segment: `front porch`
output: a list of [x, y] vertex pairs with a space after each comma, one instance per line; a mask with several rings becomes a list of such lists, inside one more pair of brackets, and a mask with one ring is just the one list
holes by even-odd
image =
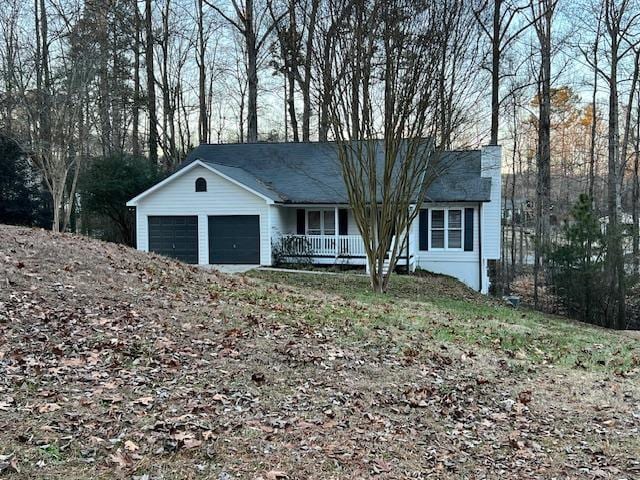
[[[285, 207], [279, 209], [280, 234], [274, 240], [274, 256], [278, 256], [283, 263], [304, 263], [320, 265], [340, 265], [367, 266], [367, 262], [365, 245], [357, 226], [351, 209], [341, 205], [319, 205], [315, 206]], [[396, 265], [406, 267], [407, 263], [413, 271], [414, 265], [414, 252], [410, 251], [407, 259], [408, 245], [404, 244]], [[393, 242], [397, 241], [395, 236]]]
[[[360, 235], [310, 235], [286, 234], [280, 238], [280, 246], [284, 258], [291, 263], [305, 263], [324, 265], [344, 265], [367, 266], [366, 252], [364, 242]], [[407, 266], [407, 250], [406, 245], [402, 249], [396, 266]], [[409, 254], [409, 265], [413, 271], [414, 263], [414, 256]]]

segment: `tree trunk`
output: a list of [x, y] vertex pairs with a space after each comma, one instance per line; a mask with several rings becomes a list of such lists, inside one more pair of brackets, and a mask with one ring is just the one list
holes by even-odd
[[491, 130], [490, 145], [498, 145], [499, 113], [499, 94], [501, 39], [501, 10], [502, 0], [495, 0], [494, 5], [493, 18], [492, 27], [493, 25], [492, 46], [492, 69], [491, 73], [492, 79], [491, 110]]
[[[619, 144], [619, 121], [618, 88], [617, 75], [619, 55], [618, 50], [619, 18], [613, 18], [613, 24], [610, 24], [611, 55], [609, 81], [609, 120], [608, 143], [608, 190], [607, 197], [608, 205], [607, 250], [606, 262], [609, 288], [609, 299], [606, 310], [606, 319], [608, 326], [618, 329], [624, 328], [625, 318], [624, 268], [620, 226], [621, 206], [618, 176], [620, 159]], [[607, 16], [611, 15], [609, 10]]]
[[147, 78], [147, 93], [148, 103], [149, 125], [148, 145], [150, 162], [154, 165], [158, 165], [158, 150], [157, 127], [156, 102], [155, 91], [154, 56], [154, 45], [152, 15], [152, 0], [145, 0], [145, 25], [146, 35], [145, 58]]
[[326, 142], [328, 139], [328, 134], [330, 125], [329, 114], [329, 107], [331, 100], [332, 91], [331, 90], [331, 73], [333, 42], [331, 35], [328, 33], [323, 53], [322, 70], [321, 68], [322, 81], [320, 105], [319, 138], [319, 142]]
[[98, 99], [98, 111], [100, 127], [100, 142], [103, 156], [111, 155], [112, 151], [111, 126], [110, 117], [111, 89], [109, 83], [109, 70], [108, 53], [110, 49], [109, 43], [108, 26], [108, 11], [109, 7], [107, 2], [100, 2], [95, 8], [97, 30], [95, 33], [99, 47], [98, 70], [98, 82], [99, 86]]
[[177, 159], [175, 136], [175, 119], [174, 108], [171, 101], [171, 86], [169, 78], [169, 44], [170, 40], [169, 21], [171, 10], [171, 0], [165, 0], [162, 18], [163, 24], [162, 49], [162, 86], [163, 108], [163, 126], [164, 138], [162, 143], [165, 154], [165, 163], [168, 170], [175, 166]]
[[247, 61], [248, 98], [247, 105], [247, 143], [256, 143], [258, 139], [257, 97], [258, 87], [257, 62], [257, 39], [253, 21], [254, 9], [254, 4], [253, 0], [246, 0], [245, 16], [244, 21]]
[[550, 182], [551, 147], [550, 142], [551, 120], [550, 122], [551, 108], [551, 40], [550, 36], [551, 26], [551, 21], [549, 20], [548, 25], [549, 29], [549, 33], [546, 37], [542, 52], [542, 95], [539, 113], [540, 117], [539, 132], [539, 175], [541, 187], [542, 223], [542, 230], [541, 245], [543, 250], [548, 247], [550, 235], [550, 210], [551, 206], [550, 191], [551, 187]]
[[537, 182], [536, 195], [537, 199], [536, 246], [534, 269], [534, 300], [537, 306], [541, 270], [544, 275], [545, 257], [549, 247], [550, 235], [550, 215], [551, 205], [550, 192], [551, 188], [550, 181], [551, 174], [550, 169], [551, 158], [550, 137], [551, 91], [551, 45], [552, 21], [555, 5], [555, 0], [542, 0], [540, 4], [541, 11], [540, 18], [535, 22], [536, 31], [540, 45], [540, 62], [538, 96], [539, 106], [537, 159]]
[[518, 145], [517, 116], [517, 110], [516, 103], [514, 100], [513, 109], [513, 145], [512, 168], [511, 202], [512, 211], [511, 226], [511, 243], [510, 247], [511, 275], [506, 281], [510, 291], [512, 281], [515, 276], [516, 254], [516, 208], [515, 204], [516, 184], [516, 157], [518, 154], [519, 143]]
[[592, 115], [591, 121], [589, 163], [588, 190], [588, 194], [593, 206], [595, 206], [594, 189], [595, 178], [596, 150], [597, 116], [597, 89], [599, 73], [598, 70], [598, 52], [600, 20], [598, 22], [598, 30], [596, 33], [596, 37], [593, 50], [594, 74], [593, 82], [594, 82], [591, 101]]
[[288, 84], [287, 93], [287, 103], [292, 132], [293, 134], [293, 142], [300, 142], [298, 125], [295, 104], [295, 69], [296, 67], [293, 55], [285, 65], [286, 77], [286, 81]]
[[[283, 29], [277, 26], [278, 37], [283, 62], [285, 89], [285, 105], [288, 112], [294, 142], [300, 142], [298, 124], [295, 103], [295, 89], [296, 77], [298, 77], [298, 58], [299, 53], [296, 24], [295, 9], [295, 3], [290, 1], [288, 7], [289, 18], [288, 29]], [[285, 111], [285, 142], [288, 137], [287, 130], [287, 114]], [[272, 10], [271, 13], [274, 24], [278, 24], [278, 20]]]
[[197, 0], [198, 16], [197, 20], [198, 24], [198, 52], [199, 82], [199, 143], [207, 143], [209, 139], [209, 128], [207, 107], [206, 98], [206, 67], [205, 63], [206, 47], [204, 34], [203, 13], [203, 0]]
[[633, 224], [632, 228], [633, 262], [633, 272], [636, 277], [640, 274], [640, 252], [639, 217], [638, 206], [640, 191], [639, 169], [640, 163], [640, 95], [638, 95], [636, 115], [638, 120], [636, 122], [635, 146], [633, 176], [632, 201], [632, 218]]
[[299, 54], [295, 8], [296, 3], [294, 0], [290, 0], [288, 9], [289, 13], [289, 28], [287, 34], [287, 53], [284, 57], [288, 57], [288, 69], [285, 63], [285, 71], [287, 72], [288, 90], [288, 106], [293, 136], [293, 141], [297, 143], [300, 141], [297, 117], [295, 105], [295, 84], [298, 73], [298, 54]]
[[[619, 169], [620, 173], [619, 178], [619, 190], [622, 191], [624, 179], [624, 173], [626, 170], [628, 151], [632, 128], [631, 124], [632, 108], [640, 73], [640, 47], [635, 54], [632, 78], [628, 96], [627, 108], [625, 112], [624, 131], [620, 157], [620, 162]], [[640, 119], [636, 119], [636, 121], [640, 121]]]
[[134, 16], [134, 73], [134, 86], [132, 112], [132, 152], [134, 157], [139, 157], [141, 153], [140, 149], [139, 134], [139, 123], [140, 117], [139, 113], [140, 103], [140, 77], [141, 23], [137, 0], [133, 0]]
[[[351, 112], [351, 135], [353, 139], [360, 139], [360, 107], [359, 103], [360, 95], [360, 91], [361, 81], [362, 67], [363, 61], [362, 48], [356, 48], [354, 58], [350, 61], [354, 62], [352, 68], [354, 73], [352, 77], [351, 90], [352, 88], [351, 97], [352, 101]], [[354, 28], [356, 41], [362, 45], [364, 41], [363, 26], [362, 27], [365, 4], [363, 0], [356, 0], [355, 23]]]
[[126, 102], [128, 95], [121, 88], [122, 73], [119, 73], [125, 68], [121, 63], [121, 55], [119, 50], [118, 41], [119, 32], [117, 30], [116, 22], [111, 22], [112, 36], [112, 62], [110, 79], [112, 84], [111, 89], [114, 93], [110, 95], [111, 117], [111, 138], [112, 152], [114, 149], [117, 153], [122, 154], [124, 150], [124, 141], [126, 137], [124, 121], [124, 111]]
[[311, 111], [312, 107], [310, 89], [311, 91], [311, 82], [312, 72], [311, 74], [313, 55], [313, 41], [315, 36], [316, 20], [320, 0], [312, 0], [311, 7], [311, 12], [307, 24], [307, 35], [305, 51], [304, 68], [304, 77], [301, 86], [303, 101], [302, 126], [302, 142], [310, 142], [310, 127]]
[[40, 7], [41, 17], [40, 15], [42, 50], [41, 48], [42, 60], [41, 64], [42, 66], [44, 85], [44, 90], [43, 121], [41, 127], [47, 148], [50, 148], [52, 139], [51, 134], [51, 81], [49, 61], [49, 48], [48, 25], [48, 20], [44, 0], [40, 0]]

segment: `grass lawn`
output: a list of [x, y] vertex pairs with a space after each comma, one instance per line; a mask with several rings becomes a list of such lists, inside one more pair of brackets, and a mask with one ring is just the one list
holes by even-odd
[[[640, 365], [640, 345], [635, 334], [627, 332], [616, 332], [525, 309], [516, 309], [503, 305], [498, 301], [473, 292], [450, 277], [425, 274], [419, 276], [395, 275], [392, 279], [389, 293], [384, 295], [371, 292], [367, 276], [343, 274], [326, 275], [255, 270], [249, 276], [310, 291], [330, 293], [344, 299], [356, 299], [364, 304], [382, 307], [372, 325], [404, 331], [418, 331], [441, 341], [451, 342], [462, 347], [477, 346], [505, 354], [511, 358], [526, 359], [536, 364], [554, 364], [572, 368], [609, 371], [622, 375], [636, 371]], [[372, 327], [371, 320], [367, 319], [366, 326]]]
[[449, 278], [431, 276], [394, 278], [389, 295], [373, 295], [367, 289], [367, 277], [259, 271], [230, 277], [116, 245], [38, 230], [0, 226], [0, 475], [8, 478], [257, 479], [322, 479], [597, 478], [640, 478], [640, 346], [637, 338], [531, 312], [510, 309], [473, 292]]

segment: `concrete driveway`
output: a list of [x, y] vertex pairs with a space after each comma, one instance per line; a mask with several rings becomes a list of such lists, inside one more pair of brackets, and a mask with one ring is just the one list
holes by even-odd
[[259, 267], [259, 265], [244, 265], [246, 264], [239, 265], [226, 264], [222, 265], [200, 265], [201, 268], [208, 270], [215, 270], [223, 273], [230, 274], [244, 273], [248, 271]]

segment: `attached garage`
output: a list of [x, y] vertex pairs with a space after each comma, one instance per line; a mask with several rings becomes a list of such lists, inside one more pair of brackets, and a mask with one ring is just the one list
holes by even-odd
[[208, 217], [209, 259], [209, 264], [260, 264], [260, 215], [217, 215]]
[[198, 264], [198, 216], [149, 216], [148, 221], [149, 251], [150, 251], [182, 261], [186, 263]]
[[280, 199], [274, 192], [244, 171], [223, 165], [212, 165], [196, 160], [130, 201], [126, 205], [136, 208], [137, 249], [144, 251], [152, 251], [198, 265], [225, 264], [272, 265], [271, 239], [280, 235], [281, 229], [280, 218], [273, 215], [275, 201]]

